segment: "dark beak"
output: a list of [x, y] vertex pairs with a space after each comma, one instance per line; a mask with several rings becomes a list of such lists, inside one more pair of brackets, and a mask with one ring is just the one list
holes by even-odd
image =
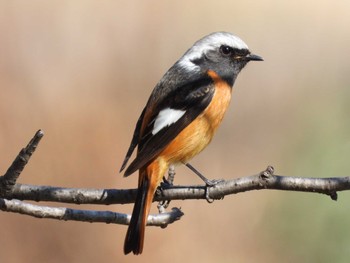
[[246, 57], [247, 60], [250, 61], [263, 61], [263, 58], [257, 55], [252, 54], [248, 54]]

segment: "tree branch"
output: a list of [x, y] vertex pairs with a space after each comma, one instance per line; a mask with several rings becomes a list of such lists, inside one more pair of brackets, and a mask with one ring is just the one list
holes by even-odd
[[[16, 184], [16, 181], [38, 144], [44, 133], [39, 130], [27, 146], [19, 154], [4, 176], [0, 177], [0, 210], [5, 211], [19, 213], [42, 218], [52, 218], [62, 220], [72, 220], [88, 222], [100, 222], [122, 224], [128, 224], [130, 217], [129, 215], [116, 213], [107, 211], [92, 211], [34, 205], [19, 200], [45, 201], [64, 203], [85, 204], [98, 204], [103, 205], [132, 203], [135, 201], [137, 189], [92, 189], [26, 185], [22, 184]], [[221, 180], [214, 187], [198, 186], [171, 186], [164, 184], [161, 190], [157, 191], [153, 201], [181, 200], [190, 199], [207, 199], [208, 201], [216, 199], [222, 199], [224, 196], [254, 190], [268, 189], [305, 192], [326, 194], [336, 201], [338, 191], [350, 190], [350, 177], [318, 178], [312, 178], [294, 177], [274, 175], [274, 169], [270, 166], [265, 170], [255, 175], [227, 180]], [[180, 218], [183, 214], [179, 209], [173, 209], [171, 212], [152, 215], [148, 218], [150, 225], [165, 226]], [[170, 175], [174, 176], [174, 172], [171, 168]], [[10, 199], [20, 199], [18, 200], [9, 200]]]
[[[196, 199], [206, 199], [206, 192], [208, 192], [209, 197], [215, 199], [221, 199], [228, 195], [241, 193], [246, 191], [267, 189], [318, 193], [329, 195], [334, 200], [336, 200], [338, 191], [350, 190], [350, 177], [320, 178], [312, 178], [294, 177], [273, 175], [273, 168], [270, 166], [264, 171], [256, 175], [220, 181], [214, 187], [196, 186], [170, 186], [157, 192], [153, 201]], [[16, 184], [12, 193], [6, 196], [8, 198], [13, 198], [21, 200], [44, 201], [81, 204], [102, 204], [100, 205], [133, 203], [135, 201], [137, 189], [94, 189], [70, 188]]]
[[[132, 216], [126, 214], [107, 211], [100, 211], [82, 210], [58, 207], [40, 206], [31, 204], [17, 200], [0, 199], [0, 210], [10, 212], [18, 213], [38, 218], [48, 218], [67, 221], [96, 222], [128, 225]], [[155, 215], [150, 215], [147, 221], [147, 225], [152, 226], [158, 226], [165, 227], [169, 224], [177, 220], [179, 220], [183, 213], [180, 209], [173, 207], [171, 211]]]

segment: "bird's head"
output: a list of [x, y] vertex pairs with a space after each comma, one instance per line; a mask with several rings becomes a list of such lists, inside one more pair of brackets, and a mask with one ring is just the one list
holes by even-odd
[[226, 32], [217, 32], [206, 36], [195, 43], [180, 59], [176, 64], [189, 73], [204, 72], [211, 70], [217, 73], [222, 78], [227, 80], [232, 84], [239, 73], [249, 61], [262, 61], [263, 59], [259, 56], [252, 54], [249, 50], [247, 45], [238, 37]]

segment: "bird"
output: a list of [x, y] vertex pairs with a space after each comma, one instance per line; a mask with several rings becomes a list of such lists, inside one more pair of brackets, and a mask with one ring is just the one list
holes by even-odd
[[[129, 148], [122, 164], [120, 172], [125, 169], [124, 178], [139, 170], [138, 187], [136, 199], [124, 243], [124, 254], [132, 253], [137, 255], [142, 253], [145, 233], [145, 228], [155, 191], [162, 181], [163, 177], [170, 165], [185, 164], [204, 149], [211, 141], [230, 103], [233, 85], [239, 73], [249, 61], [263, 61], [262, 57], [252, 54], [245, 43], [237, 36], [227, 32], [214, 32], [202, 38], [193, 44], [184, 54], [163, 76], [153, 90], [136, 124]], [[137, 146], [136, 158], [126, 167], [131, 155]]]

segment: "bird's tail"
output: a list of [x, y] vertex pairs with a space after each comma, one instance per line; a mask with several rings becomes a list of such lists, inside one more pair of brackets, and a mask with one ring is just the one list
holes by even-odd
[[[159, 178], [158, 174], [147, 174], [146, 169], [140, 170], [139, 186], [135, 203], [133, 210], [131, 220], [127, 232], [125, 239], [124, 246], [124, 255], [132, 252], [136, 255], [141, 254], [143, 249], [144, 237], [147, 220], [149, 214], [155, 191], [158, 186], [159, 182]], [[158, 173], [161, 172], [157, 169], [147, 169], [150, 173], [154, 172]], [[162, 178], [163, 174], [159, 177]]]

